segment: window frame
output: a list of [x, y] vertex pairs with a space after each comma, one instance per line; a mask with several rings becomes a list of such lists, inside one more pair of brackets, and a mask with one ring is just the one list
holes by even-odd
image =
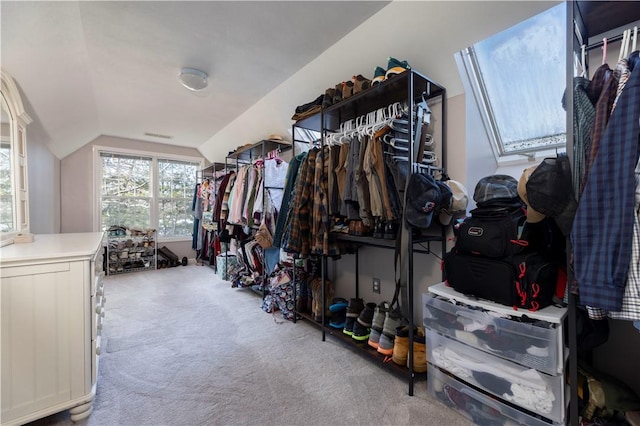
[[[147, 157], [151, 158], [151, 173], [150, 188], [151, 210], [150, 215], [151, 227], [159, 231], [158, 227], [160, 214], [159, 207], [160, 194], [158, 192], [159, 184], [158, 161], [161, 160], [193, 163], [197, 164], [197, 170], [202, 170], [204, 166], [204, 158], [180, 155], [176, 154], [168, 154], [139, 150], [94, 145], [93, 150], [93, 168], [94, 172], [93, 181], [93, 229], [99, 232], [101, 225], [101, 184], [102, 180], [101, 153], [106, 153], [114, 155], [134, 156]], [[160, 236], [158, 232], [158, 241], [167, 242], [191, 241], [193, 237], [168, 237]], [[193, 178], [197, 179], [197, 171]]]
[[[461, 78], [465, 78], [468, 83], [488, 140], [497, 163], [501, 165], [522, 163], [528, 161], [530, 162], [566, 151], [566, 136], [564, 144], [560, 143], [537, 147], [506, 151], [504, 145], [495, 116], [492, 105], [475, 52], [474, 44], [457, 52], [462, 66]], [[487, 37], [487, 39], [499, 34]]]

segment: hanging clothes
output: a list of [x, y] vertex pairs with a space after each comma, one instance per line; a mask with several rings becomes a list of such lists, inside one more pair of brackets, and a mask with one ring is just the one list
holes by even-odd
[[618, 100], [617, 107], [611, 115], [601, 140], [578, 207], [571, 236], [574, 249], [575, 274], [579, 287], [580, 301], [585, 305], [604, 309], [608, 311], [620, 311], [631, 259], [635, 204], [635, 169], [638, 161], [640, 126], [640, 68], [638, 55], [635, 51], [629, 59], [629, 65], [632, 71], [628, 81]]
[[285, 188], [283, 194], [283, 198], [280, 211], [273, 236], [273, 245], [276, 247], [281, 247], [284, 230], [290, 214], [291, 209], [290, 204], [291, 204], [292, 194], [297, 183], [297, 181], [302, 165], [305, 161], [308, 152], [303, 152], [294, 157], [288, 166], [287, 175], [285, 181]]

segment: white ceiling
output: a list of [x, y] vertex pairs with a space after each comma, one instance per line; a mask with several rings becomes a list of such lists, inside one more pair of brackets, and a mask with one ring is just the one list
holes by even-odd
[[[0, 5], [1, 41], [0, 57], [2, 68], [13, 76], [24, 95], [25, 107], [34, 120], [28, 132], [36, 130], [55, 156], [61, 159], [99, 136], [106, 135], [197, 148], [211, 161], [223, 158], [229, 149], [274, 133], [286, 134], [295, 106], [312, 100], [326, 88], [359, 72], [371, 79], [375, 65], [386, 66], [387, 55], [409, 60], [413, 66], [448, 88], [449, 97], [463, 91], [452, 53], [552, 6], [556, 1], [292, 1], [103, 1], [1, 1]], [[190, 92], [179, 84], [177, 78], [181, 67], [198, 67], [209, 74], [210, 87], [201, 92]], [[145, 136], [146, 132], [173, 136], [169, 139]]]
[[[387, 4], [381, 1], [330, 2], [200, 1], [191, 2], [177, 1], [37, 2], [4, 0], [0, 2], [1, 24], [1, 65], [16, 81], [45, 133], [49, 149], [61, 159], [101, 134], [197, 148], [275, 87]], [[190, 92], [178, 83], [177, 77], [182, 66], [200, 68], [209, 75], [210, 86], [202, 92]], [[146, 132], [173, 136], [169, 139], [145, 136]]]

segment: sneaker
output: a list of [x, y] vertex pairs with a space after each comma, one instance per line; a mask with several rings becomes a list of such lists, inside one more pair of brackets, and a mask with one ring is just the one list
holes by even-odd
[[370, 334], [374, 312], [376, 308], [376, 303], [367, 303], [354, 324], [352, 338], [359, 342], [363, 342], [368, 341]]
[[345, 324], [343, 331], [343, 333], [352, 336], [353, 334], [353, 330], [356, 320], [364, 308], [364, 304], [363, 299], [357, 298], [351, 298], [347, 307], [346, 313]]
[[411, 68], [407, 61], [400, 61], [392, 57], [388, 57], [388, 66], [385, 75], [386, 80], [391, 76], [401, 73]]
[[322, 107], [325, 108], [329, 107], [329, 106], [333, 105], [334, 101], [335, 92], [335, 88], [328, 88], [325, 92], [322, 103]]
[[[413, 357], [414, 355], [413, 371], [419, 373], [423, 373], [427, 371], [427, 358], [426, 353], [425, 332], [424, 327], [418, 325], [417, 331], [414, 335], [413, 346]], [[407, 367], [409, 367], [410, 359], [410, 353], [407, 359]]]
[[382, 333], [383, 328], [385, 319], [389, 308], [389, 302], [383, 301], [376, 307], [372, 322], [371, 330], [368, 342], [368, 345], [376, 349], [378, 348], [379, 344], [379, 340]]
[[404, 321], [399, 310], [395, 309], [390, 309], [387, 313], [383, 326], [383, 330], [378, 343], [378, 352], [385, 355], [391, 356], [393, 352], [396, 328], [404, 324]]
[[377, 66], [374, 71], [374, 77], [373, 77], [371, 85], [374, 86], [381, 83], [382, 82], [386, 79], [386, 73], [385, 69], [379, 66]]
[[353, 81], [349, 80], [350, 81], [343, 82], [342, 91], [342, 98], [345, 99], [349, 98], [353, 93], [353, 89], [354, 85]]
[[342, 93], [343, 83], [340, 83], [335, 86], [334, 98], [333, 99], [333, 104], [335, 104], [341, 101], [342, 101]]
[[[397, 328], [394, 343], [392, 359], [395, 363], [399, 365], [406, 366], [408, 360], [409, 344], [409, 328], [406, 324], [402, 326]], [[418, 332], [414, 329], [414, 335]]]
[[329, 310], [331, 313], [331, 319], [329, 323], [330, 327], [338, 329], [344, 329], [346, 320], [346, 311], [348, 304], [347, 300], [342, 298], [334, 298], [332, 305], [329, 306]]

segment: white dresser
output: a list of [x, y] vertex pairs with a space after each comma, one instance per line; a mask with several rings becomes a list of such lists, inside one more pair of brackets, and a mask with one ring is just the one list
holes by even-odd
[[102, 232], [36, 235], [33, 243], [14, 244], [0, 248], [0, 295], [1, 341], [0, 352], [1, 374], [1, 401], [0, 424], [5, 425], [23, 424], [70, 408], [72, 421], [83, 419], [91, 413], [96, 387], [101, 328], [105, 301], [103, 283]]

